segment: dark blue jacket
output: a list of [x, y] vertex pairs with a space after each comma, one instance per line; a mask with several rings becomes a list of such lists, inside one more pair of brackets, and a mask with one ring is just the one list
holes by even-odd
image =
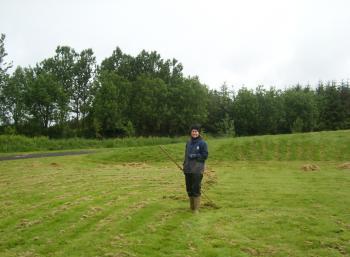
[[186, 145], [185, 156], [183, 166], [183, 171], [186, 173], [203, 173], [205, 168], [205, 161], [208, 157], [208, 147], [206, 142], [200, 137], [197, 137], [199, 138], [189, 140]]

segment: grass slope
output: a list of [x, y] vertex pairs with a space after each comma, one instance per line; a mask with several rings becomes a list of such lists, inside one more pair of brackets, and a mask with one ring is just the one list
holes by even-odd
[[[113, 149], [87, 156], [76, 156], [0, 162], [0, 256], [8, 257], [19, 256], [220, 256], [350, 256], [350, 170], [336, 168], [339, 164], [349, 159], [350, 131], [338, 132], [209, 140], [210, 158], [203, 184], [206, 195], [218, 205], [219, 209], [209, 208], [208, 200], [203, 197], [203, 207], [199, 215], [194, 215], [189, 212], [183, 176], [172, 163], [165, 160], [160, 150], [154, 146]], [[184, 143], [166, 146], [176, 159], [182, 160]], [[320, 167], [320, 171], [304, 172], [299, 169], [306, 162], [312, 162]]]
[[76, 149], [107, 148], [127, 147], [138, 146], [146, 146], [153, 145], [177, 143], [183, 141], [183, 138], [179, 137], [178, 138], [160, 137], [149, 137], [127, 138], [119, 138], [99, 140], [95, 139], [72, 138], [68, 139], [50, 139], [46, 137], [37, 137], [31, 138], [23, 136], [13, 135], [0, 135], [0, 153], [4, 153], [23, 152], [43, 151]]
[[[279, 161], [293, 161], [297, 160], [304, 161], [343, 161], [350, 160], [350, 130], [343, 131], [321, 132], [281, 135], [271, 136], [272, 135], [233, 138], [227, 139], [209, 139], [210, 162], [227, 161], [268, 161], [272, 160]], [[134, 147], [119, 149], [115, 149], [112, 151], [107, 151], [103, 154], [91, 157], [99, 162], [132, 162], [136, 161], [143, 162], [157, 162], [167, 160], [160, 151], [158, 146], [145, 147]], [[165, 146], [178, 162], [183, 161], [184, 147], [184, 143]]]

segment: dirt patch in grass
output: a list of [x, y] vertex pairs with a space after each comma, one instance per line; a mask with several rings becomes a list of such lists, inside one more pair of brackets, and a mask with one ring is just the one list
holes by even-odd
[[318, 165], [312, 164], [306, 164], [304, 165], [300, 168], [304, 171], [316, 171], [320, 170], [320, 167]]
[[36, 162], [34, 162], [29, 166], [32, 168], [37, 168], [41, 166], [40, 163]]
[[148, 201], [143, 201], [141, 202], [135, 203], [135, 204], [129, 207], [129, 209], [135, 209], [133, 210], [141, 209], [145, 208], [149, 203]]
[[258, 256], [260, 255], [258, 250], [250, 247], [244, 247], [246, 248], [241, 248], [242, 251], [250, 255], [251, 256]]
[[205, 208], [216, 209], [220, 209], [220, 206], [219, 206], [215, 203], [211, 201], [207, 201], [205, 202], [201, 205]]
[[34, 225], [39, 224], [43, 221], [39, 220], [35, 220], [23, 219], [17, 224], [16, 228], [19, 229], [24, 229], [30, 227]]
[[182, 195], [165, 195], [164, 194], [163, 199], [181, 200], [186, 200], [186, 197]]
[[207, 168], [205, 172], [204, 173], [205, 178], [204, 185], [207, 187], [209, 187], [217, 183], [217, 176], [215, 171], [210, 168]]
[[151, 167], [145, 163], [133, 162], [129, 162], [131, 163], [126, 163], [122, 164], [122, 166], [127, 167], [139, 168], [143, 169]]
[[338, 169], [350, 169], [350, 162], [345, 162], [347, 163], [340, 164], [338, 167]]

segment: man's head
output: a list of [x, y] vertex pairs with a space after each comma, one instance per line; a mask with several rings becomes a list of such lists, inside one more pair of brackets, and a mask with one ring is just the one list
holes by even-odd
[[195, 124], [197, 125], [192, 125], [191, 127], [190, 134], [191, 132], [191, 137], [194, 138], [198, 138], [200, 135], [200, 125]]

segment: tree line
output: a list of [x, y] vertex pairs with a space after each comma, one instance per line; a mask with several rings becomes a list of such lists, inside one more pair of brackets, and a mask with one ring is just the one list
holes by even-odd
[[57, 46], [54, 56], [43, 60], [34, 67], [18, 67], [10, 74], [9, 69], [12, 65], [4, 61], [7, 55], [4, 45], [5, 35], [2, 34], [0, 40], [0, 134], [21, 134], [29, 136], [38, 136], [43, 135], [55, 138], [82, 137], [97, 138], [133, 136], [167, 136], [182, 135], [188, 132], [189, 124], [200, 123], [208, 133], [223, 135], [255, 135], [342, 129], [350, 128], [350, 88], [348, 82], [320, 82], [316, 87], [296, 85], [284, 90], [278, 90], [274, 88], [266, 89], [261, 85], [254, 90], [242, 88], [236, 92], [225, 84], [218, 90], [211, 90], [195, 76], [184, 76], [182, 64], [175, 59], [163, 59], [157, 51], [148, 52], [143, 50], [136, 57], [126, 54], [118, 47], [98, 65], [92, 49], [86, 49], [79, 52], [68, 46]]
[[239, 89], [237, 93], [228, 91], [227, 86], [223, 85], [221, 91], [209, 90], [208, 121], [206, 124], [208, 131], [217, 131], [223, 134], [253, 135], [276, 134], [346, 129], [350, 129], [350, 86], [348, 81], [343, 81], [339, 83], [334, 81], [324, 83], [320, 81], [314, 90], [310, 85], [304, 87], [298, 84], [284, 90], [276, 90], [275, 88], [265, 89], [262, 85], [253, 90], [243, 88]]

